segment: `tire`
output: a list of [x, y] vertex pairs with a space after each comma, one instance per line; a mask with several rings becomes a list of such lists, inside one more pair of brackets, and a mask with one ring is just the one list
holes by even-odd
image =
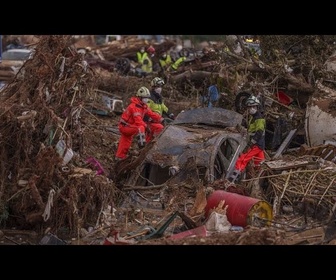
[[235, 109], [237, 113], [243, 114], [245, 111], [247, 106], [245, 105], [246, 101], [251, 95], [251, 93], [245, 92], [239, 92], [236, 96], [234, 103], [235, 105]]
[[116, 60], [115, 67], [118, 73], [125, 75], [130, 71], [131, 64], [130, 63], [129, 59], [125, 58], [119, 58]]

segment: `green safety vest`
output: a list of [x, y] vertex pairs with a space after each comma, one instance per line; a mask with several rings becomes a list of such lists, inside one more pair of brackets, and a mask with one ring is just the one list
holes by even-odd
[[148, 57], [147, 57], [143, 60], [147, 59], [148, 60], [148, 64], [142, 64], [141, 68], [144, 72], [148, 73], [152, 73], [153, 70], [152, 67], [153, 69], [152, 64], [152, 60]]
[[168, 113], [168, 107], [163, 103], [159, 104], [154, 102], [153, 100], [149, 99], [147, 104], [148, 106], [152, 111], [157, 113], [161, 115], [161, 117], [164, 112], [167, 113]]
[[142, 65], [145, 58], [148, 58], [148, 54], [146, 52], [142, 53], [141, 52], [137, 52], [137, 62], [141, 64]]
[[184, 56], [182, 57], [181, 57], [174, 62], [171, 66], [174, 70], [177, 70], [180, 65], [186, 60], [186, 57]]
[[172, 63], [172, 60], [170, 55], [167, 55], [166, 59], [161, 58], [160, 57], [159, 62], [162, 68], [164, 68], [168, 66]]

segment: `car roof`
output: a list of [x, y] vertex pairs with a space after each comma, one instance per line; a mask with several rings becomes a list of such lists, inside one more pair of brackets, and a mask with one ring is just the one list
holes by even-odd
[[176, 118], [173, 123], [176, 124], [204, 124], [212, 126], [229, 127], [234, 127], [237, 125], [241, 124], [243, 117], [240, 113], [222, 108], [218, 107], [213, 107], [211, 108], [207, 107], [202, 108], [196, 108], [184, 111], [179, 114]]
[[[160, 155], [164, 155], [162, 165], [171, 164], [172, 157], [178, 157], [181, 164], [185, 161], [192, 155], [199, 155], [204, 152], [210, 155], [212, 150], [216, 150], [216, 146], [224, 140], [229, 138], [239, 143], [245, 141], [244, 137], [237, 131], [227, 130], [228, 127], [234, 127], [242, 121], [242, 115], [236, 112], [217, 107], [211, 108], [199, 108], [193, 109], [180, 113], [174, 121], [167, 126], [157, 138], [151, 149], [147, 150], [146, 160], [149, 162], [159, 160]], [[202, 157], [207, 162], [206, 156], [199, 156], [200, 161]]]

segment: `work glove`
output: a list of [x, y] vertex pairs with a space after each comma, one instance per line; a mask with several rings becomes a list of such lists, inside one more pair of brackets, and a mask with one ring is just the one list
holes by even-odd
[[238, 132], [240, 132], [241, 135], [245, 138], [247, 135], [247, 128], [246, 128], [243, 126], [239, 124], [237, 124], [236, 128]]
[[145, 115], [143, 119], [144, 122], [150, 122], [153, 120], [147, 115]]

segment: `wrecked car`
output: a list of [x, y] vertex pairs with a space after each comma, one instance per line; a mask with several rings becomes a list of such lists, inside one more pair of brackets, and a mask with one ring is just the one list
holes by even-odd
[[[192, 178], [205, 183], [210, 183], [214, 181], [227, 178], [230, 173], [233, 169], [237, 158], [246, 146], [246, 139], [237, 131], [236, 127], [241, 124], [243, 116], [237, 112], [220, 108], [197, 108], [181, 112], [172, 123], [166, 126], [162, 132], [151, 144], [149, 149], [144, 149], [137, 159], [138, 163], [136, 166], [130, 164], [119, 169], [119, 174], [124, 178], [118, 178], [118, 182], [123, 182], [124, 186], [148, 186], [164, 184], [169, 180], [170, 183], [179, 182]], [[139, 162], [139, 158], [144, 159]]]

